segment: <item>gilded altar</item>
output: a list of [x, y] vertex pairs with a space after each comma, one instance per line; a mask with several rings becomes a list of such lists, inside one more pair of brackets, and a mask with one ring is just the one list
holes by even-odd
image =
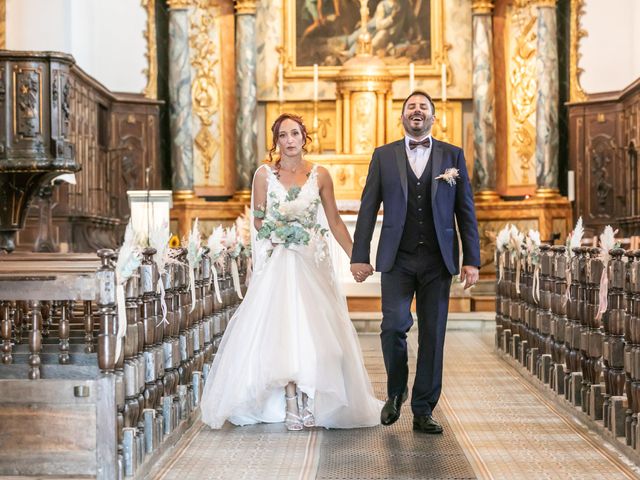
[[[200, 29], [201, 42], [189, 39], [191, 93], [185, 104], [194, 119], [189, 125], [190, 147], [180, 150], [181, 159], [174, 168], [174, 177], [180, 181], [172, 217], [183, 236], [196, 216], [205, 222], [229, 222], [242, 212], [248, 201], [253, 172], [265, 159], [271, 144], [270, 126], [281, 112], [301, 114], [312, 137], [307, 159], [330, 170], [342, 212], [356, 212], [373, 148], [402, 137], [401, 108], [404, 99], [414, 88], [431, 93], [437, 110], [433, 136], [463, 148], [475, 191], [479, 223], [484, 244], [490, 245], [497, 229], [510, 222], [539, 229], [545, 241], [568, 232], [573, 221], [570, 201], [560, 195], [558, 137], [540, 132], [557, 132], [557, 52], [549, 34], [557, 29], [551, 11], [556, 2], [539, 0], [459, 1], [430, 0], [411, 12], [418, 24], [404, 23], [401, 28], [383, 28], [380, 19], [391, 17], [401, 0], [384, 0], [374, 4], [341, 3], [319, 4], [297, 0], [238, 1], [234, 6], [235, 28], [231, 23], [229, 2], [221, 0], [209, 16], [216, 22], [227, 22], [225, 38], [235, 37], [235, 45], [225, 42], [208, 57], [204, 49], [209, 43]], [[192, 26], [208, 20], [199, 9], [214, 8], [205, 0], [189, 1], [185, 11]], [[213, 58], [210, 86], [198, 81], [197, 59]], [[231, 90], [235, 81], [235, 107], [221, 91], [211, 97], [213, 83]], [[201, 178], [216, 178], [224, 188], [215, 189], [202, 183]], [[492, 276], [491, 258], [487, 253], [483, 273]], [[234, 52], [235, 76], [229, 71], [230, 53]], [[367, 52], [361, 49], [360, 36], [367, 35]], [[571, 13], [580, 12], [579, 3], [571, 2]], [[224, 123], [228, 135], [214, 133]], [[215, 160], [207, 170], [205, 160], [213, 155]], [[226, 75], [215, 67], [227, 64]], [[572, 16], [572, 33], [577, 28]], [[546, 66], [539, 72], [537, 62]], [[229, 176], [219, 176], [222, 168]], [[235, 121], [235, 132], [228, 128]]]
[[[308, 15], [309, 5], [295, 0], [254, 2], [248, 1], [235, 3], [235, 31], [230, 21], [229, 2], [185, 1], [171, 3], [176, 22], [189, 27], [187, 38], [180, 39], [180, 28], [169, 33], [185, 47], [175, 56], [189, 62], [178, 78], [191, 84], [190, 96], [175, 91], [181, 111], [190, 113], [176, 120], [175, 136], [180, 139], [180, 147], [174, 150], [178, 161], [173, 161], [174, 190], [173, 227], [183, 236], [196, 216], [206, 222], [233, 220], [247, 205], [253, 172], [264, 160], [271, 145], [270, 127], [280, 112], [294, 112], [302, 116], [310, 129], [313, 140], [307, 159], [324, 166], [332, 173], [338, 200], [359, 201], [373, 148], [403, 136], [400, 114], [402, 103], [411, 88], [425, 90], [434, 97], [437, 118], [433, 136], [461, 146], [469, 142], [469, 132], [464, 130], [464, 106], [471, 98], [471, 72], [469, 60], [471, 51], [470, 10], [466, 1], [458, 5], [449, 5], [443, 0], [428, 0], [415, 13], [416, 24], [406, 32], [396, 28], [392, 36], [385, 36], [381, 28], [371, 30], [371, 50], [368, 60], [353, 66], [357, 51], [350, 52], [341, 39], [358, 34], [363, 12], [372, 21], [384, 14], [382, 6], [369, 8], [366, 13], [354, 2], [344, 6], [340, 16], [327, 13], [327, 19], [335, 23], [335, 30], [309, 33], [314, 22]], [[384, 0], [387, 15], [402, 3], [396, 0]], [[235, 38], [235, 45], [221, 41], [213, 48], [213, 38]], [[228, 64], [233, 58], [235, 62], [235, 80]], [[235, 87], [235, 103], [226, 101]], [[212, 26], [206, 34], [202, 26], [208, 24]], [[324, 44], [323, 54], [315, 47]], [[235, 133], [228, 125], [235, 121]], [[371, 70], [374, 62], [382, 68]]]

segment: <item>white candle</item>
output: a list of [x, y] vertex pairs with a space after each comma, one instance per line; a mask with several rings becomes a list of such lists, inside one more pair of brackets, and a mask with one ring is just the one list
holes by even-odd
[[283, 87], [284, 89], [283, 80], [283, 66], [282, 64], [278, 64], [278, 99], [279, 103], [283, 103], [284, 101], [284, 94]]
[[444, 103], [447, 99], [446, 91], [447, 75], [446, 64], [442, 62], [441, 69], [441, 97]]
[[409, 66], [409, 93], [411, 93], [414, 91], [415, 83], [415, 67], [414, 63], [410, 63]]
[[575, 200], [575, 171], [571, 170], [570, 169], [567, 173], [567, 197], [570, 202], [576, 201]]
[[313, 101], [316, 102], [318, 101], [318, 64], [314, 64], [313, 67]]

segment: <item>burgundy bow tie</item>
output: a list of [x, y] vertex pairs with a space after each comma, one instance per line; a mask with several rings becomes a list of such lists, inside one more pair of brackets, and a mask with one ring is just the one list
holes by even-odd
[[414, 150], [416, 147], [421, 146], [428, 148], [431, 146], [431, 139], [432, 138], [428, 137], [421, 141], [419, 141], [409, 140], [409, 146], [410, 150]]

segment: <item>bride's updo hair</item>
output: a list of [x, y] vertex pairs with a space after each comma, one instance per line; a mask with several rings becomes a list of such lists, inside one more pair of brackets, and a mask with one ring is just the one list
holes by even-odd
[[[278, 138], [280, 131], [280, 127], [283, 121], [287, 119], [294, 121], [299, 125], [304, 141], [302, 147], [303, 152], [307, 153], [305, 146], [311, 139], [308, 134], [305, 126], [302, 117], [295, 114], [287, 113], [283, 113], [275, 120], [271, 128], [273, 138], [272, 139], [272, 146], [269, 152], [269, 162], [273, 162], [277, 147]], [[280, 159], [278, 157], [274, 160], [278, 163]]]

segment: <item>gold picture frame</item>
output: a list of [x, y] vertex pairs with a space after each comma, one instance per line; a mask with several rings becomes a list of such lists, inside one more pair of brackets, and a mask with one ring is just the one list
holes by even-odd
[[[447, 61], [447, 51], [450, 47], [445, 40], [445, 17], [444, 0], [428, 0], [429, 16], [429, 23], [428, 27], [430, 55], [429, 64], [420, 63], [419, 58], [413, 61], [415, 68], [415, 75], [422, 77], [435, 77], [441, 75], [441, 64]], [[283, 13], [284, 37], [281, 49], [284, 68], [284, 76], [288, 79], [308, 79], [313, 77], [313, 65], [297, 65], [300, 18], [297, 11], [298, 4], [302, 4], [303, 0], [284, 0]], [[317, 62], [319, 66], [319, 78], [334, 79], [341, 69], [341, 63], [334, 65], [329, 65]], [[395, 77], [409, 77], [409, 61], [402, 64], [393, 64], [393, 62], [386, 62], [390, 73]], [[407, 0], [389, 0], [393, 2], [403, 2]], [[352, 2], [351, 8], [355, 8], [356, 2]], [[381, 58], [397, 58], [386, 55]], [[332, 39], [341, 36], [335, 34]], [[329, 40], [328, 35], [322, 38]]]
[[6, 0], [0, 0], [0, 49], [6, 49]]

